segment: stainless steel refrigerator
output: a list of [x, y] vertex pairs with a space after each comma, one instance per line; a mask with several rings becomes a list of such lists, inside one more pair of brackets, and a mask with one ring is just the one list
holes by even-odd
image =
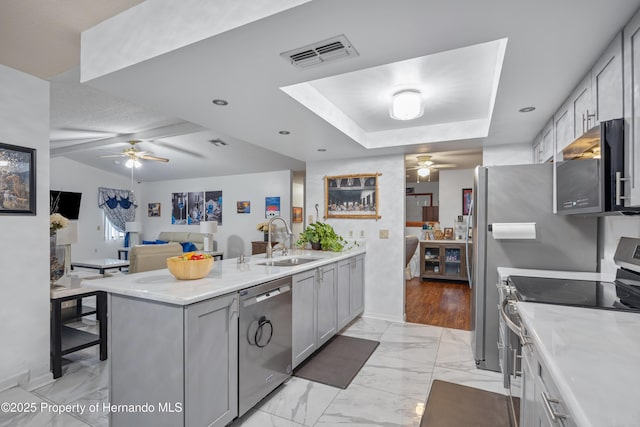
[[[499, 372], [498, 357], [498, 316], [497, 267], [510, 267], [572, 271], [597, 271], [597, 218], [560, 215], [553, 214], [553, 164], [533, 164], [528, 165], [480, 167], [475, 169], [472, 210], [469, 217], [469, 223], [472, 228], [472, 267], [470, 271], [472, 348], [478, 368]], [[494, 239], [491, 230], [494, 223], [524, 223], [535, 222], [535, 239]]]

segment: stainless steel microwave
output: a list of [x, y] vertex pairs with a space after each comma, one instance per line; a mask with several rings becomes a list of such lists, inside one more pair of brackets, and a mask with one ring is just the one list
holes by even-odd
[[624, 156], [624, 119], [614, 119], [602, 122], [571, 143], [559, 153], [561, 159], [556, 159], [555, 165], [556, 175], [556, 191], [557, 213], [562, 214], [636, 214], [640, 208], [628, 208], [624, 206], [624, 189], [623, 182], [625, 161]]

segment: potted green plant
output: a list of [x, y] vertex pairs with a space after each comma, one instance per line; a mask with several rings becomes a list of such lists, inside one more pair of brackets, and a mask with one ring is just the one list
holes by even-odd
[[304, 246], [307, 242], [311, 244], [312, 249], [319, 250], [319, 249], [329, 251], [340, 251], [346, 246], [347, 242], [344, 238], [336, 233], [332, 226], [328, 224], [320, 222], [316, 222], [308, 225], [300, 235], [300, 237], [296, 244], [299, 246]]

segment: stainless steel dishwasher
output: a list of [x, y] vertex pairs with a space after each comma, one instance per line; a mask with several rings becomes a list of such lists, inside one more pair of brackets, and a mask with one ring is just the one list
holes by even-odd
[[245, 413], [288, 378], [292, 371], [292, 278], [287, 277], [240, 291], [239, 334], [239, 386], [239, 417]]

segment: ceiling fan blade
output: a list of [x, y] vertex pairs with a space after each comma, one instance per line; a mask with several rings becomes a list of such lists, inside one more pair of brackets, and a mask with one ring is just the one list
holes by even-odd
[[96, 157], [103, 158], [111, 158], [122, 157], [126, 157], [125, 155], [121, 154], [113, 154], [109, 155], [104, 155], [98, 156]]
[[146, 155], [142, 155], [136, 156], [139, 158], [145, 160], [151, 160], [163, 162], [169, 162], [169, 159], [158, 157], [153, 156], [145, 154]]

